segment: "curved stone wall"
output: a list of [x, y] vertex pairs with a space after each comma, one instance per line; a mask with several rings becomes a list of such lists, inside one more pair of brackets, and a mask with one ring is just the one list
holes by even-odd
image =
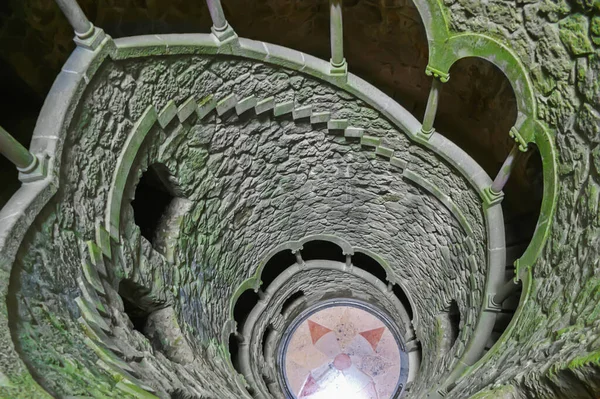
[[[540, 149], [544, 165], [544, 203], [533, 244], [517, 264], [517, 275], [523, 282], [523, 294], [517, 315], [496, 345], [470, 369], [461, 368], [451, 379], [449, 397], [467, 397], [483, 388], [490, 391], [477, 397], [593, 397], [599, 390], [598, 364], [597, 238], [599, 234], [598, 87], [600, 29], [598, 7], [592, 1], [482, 2], [429, 0], [416, 2], [424, 18], [432, 64], [427, 72], [442, 77], [459, 57], [477, 56], [492, 60], [507, 74], [516, 93], [520, 112], [515, 137], [520, 144], [532, 140]], [[26, 184], [0, 213], [0, 292], [5, 294], [10, 280], [12, 296], [0, 308], [0, 392], [9, 397], [44, 397], [14, 351], [13, 337], [37, 380], [44, 381], [46, 389], [84, 394], [86, 383], [100, 395], [124, 396], [138, 385], [120, 382], [118, 394], [114, 377], [122, 378], [126, 366], [104, 353], [101, 362], [86, 344], [83, 330], [104, 341], [97, 331], [117, 330], [115, 342], [134, 343], [138, 350], [153, 351], [144, 338], [132, 331], [120, 308], [119, 297], [102, 285], [107, 279], [115, 288], [121, 278], [135, 276], [141, 284], [152, 285], [149, 298], [157, 303], [178, 304], [179, 293], [166, 289], [180, 281], [168, 260], [154, 253], [150, 244], [140, 237], [128, 205], [142, 170], [157, 158], [149, 147], [141, 145], [146, 158], [133, 161], [120, 188], [127, 188], [120, 235], [132, 238], [120, 246], [110, 238], [104, 215], [117, 155], [109, 155], [125, 145], [147, 105], [162, 106], [174, 98], [177, 106], [185, 105], [191, 88], [182, 88], [166, 96], [145, 103], [146, 94], [154, 96], [154, 87], [173, 78], [167, 73], [142, 75], [141, 71], [108, 77], [118, 83], [119, 94], [108, 84], [89, 105], [105, 117], [82, 116], [81, 108], [76, 113], [77, 124], [66, 134], [80, 95], [94, 75], [101, 58], [78, 50], [60, 74], [42, 115], [31, 148], [36, 155], [45, 152], [50, 158], [50, 178], [43, 182]], [[441, 189], [461, 165], [452, 162], [452, 147], [436, 146], [445, 161], [415, 145], [408, 145], [407, 155], [391, 167], [381, 157], [402, 147], [361, 138], [361, 144], [372, 145], [380, 158], [373, 162], [362, 148], [341, 153], [363, 154], [345, 164], [365, 158], [373, 169], [370, 176], [388, 182], [388, 175], [407, 185], [406, 194], [426, 199], [434, 215], [442, 214], [455, 222], [452, 230], [461, 233], [468, 224], [475, 234], [487, 234], [489, 252], [473, 264], [477, 267], [502, 255], [493, 242], [494, 230], [479, 231], [489, 213], [480, 213], [478, 194], [491, 182], [454, 180], [451, 186], [465, 184], [460, 197]], [[224, 393], [232, 381], [222, 338], [185, 330], [186, 325], [201, 325], [199, 315], [179, 322], [195, 351], [217, 360], [211, 366]], [[192, 257], [182, 279], [203, 276], [187, 292], [187, 301], [202, 297], [205, 285], [217, 287], [231, 283], [216, 278], [216, 268], [204, 270]], [[124, 40], [118, 52], [110, 42], [102, 51], [120, 58], [127, 52], [143, 55], [182, 51], [184, 45], [145, 38], [151, 45], [142, 49]], [[180, 387], [204, 377], [171, 373], [157, 364], [170, 364], [155, 354], [161, 361], [144, 365], [150, 376], [166, 386]], [[374, 20], [398, 21], [405, 8], [402, 2], [386, 1]], [[84, 330], [75, 320], [93, 304], [95, 290], [105, 290], [98, 298], [109, 298], [115, 311], [101, 307], [83, 317]], [[96, 129], [100, 140], [82, 138], [66, 143], [74, 149], [61, 157], [64, 139], [87, 129]], [[241, 287], [255, 288], [259, 259], [252, 261]], [[410, 134], [420, 127], [414, 120], [402, 125], [380, 104], [379, 111]], [[112, 118], [105, 110], [112, 108], [116, 115], [138, 99], [143, 103], [132, 107], [136, 117]], [[56, 21], [57, 10], [44, 1], [40, 6], [46, 18], [29, 18], [34, 21]], [[393, 82], [398, 69], [389, 73], [371, 56], [382, 81]], [[137, 364], [137, 352], [115, 346], [111, 351]], [[425, 97], [420, 74], [409, 80], [422, 102]], [[102, 276], [100, 264], [113, 264], [116, 275]], [[21, 72], [36, 64], [14, 56]], [[154, 124], [147, 138], [162, 137], [163, 130]], [[70, 41], [71, 31], [62, 28], [54, 35]], [[275, 15], [293, 14], [285, 1]], [[75, 182], [73, 193], [65, 193], [64, 181]], [[40, 210], [61, 184], [59, 193], [40, 214]], [[37, 88], [40, 84], [39, 73], [28, 73]], [[11, 338], [6, 318], [10, 312], [14, 334]], [[349, 2], [358, 9], [373, 2]], [[359, 145], [334, 142], [337, 147], [350, 148]], [[148, 91], [132, 97], [138, 85]], [[249, 41], [240, 41], [245, 50], [254, 48]], [[223, 309], [218, 322], [226, 320], [228, 310]], [[389, 208], [372, 200], [373, 209]], [[32, 301], [17, 293], [35, 293]], [[217, 53], [216, 48], [204, 47], [201, 52]], [[294, 53], [296, 66], [306, 61]], [[170, 170], [177, 180], [179, 164]], [[235, 90], [219, 91], [218, 99]], [[386, 31], [392, 24], [374, 24]], [[88, 182], [80, 180], [84, 172], [91, 176]], [[35, 35], [25, 34], [25, 40], [36, 41]], [[48, 243], [66, 249], [63, 253], [55, 250]], [[101, 322], [110, 314], [111, 327]], [[35, 365], [44, 363], [43, 370], [35, 373]], [[111, 369], [109, 358], [122, 369]], [[425, 146], [429, 148], [438, 139], [436, 135]], [[423, 65], [423, 56], [410, 65]], [[345, 192], [331, 181], [330, 188]], [[424, 241], [417, 249], [428, 252]], [[63, 46], [50, 46], [66, 53]], [[363, 190], [358, 183], [348, 187]], [[198, 395], [209, 395], [198, 387]], [[416, 16], [411, 6], [408, 15]]]
[[[480, 313], [486, 305], [488, 263], [494, 259], [486, 247], [490, 229], [479, 200], [482, 174], [460, 175], [471, 165], [439, 137], [428, 145], [442, 150], [442, 156], [409, 141], [414, 121], [401, 119], [399, 130], [375, 109], [346, 92], [296, 71], [223, 56], [181, 55], [104, 62], [90, 82], [73, 114], [66, 137], [61, 137], [62, 158], [53, 160], [53, 172], [60, 182], [58, 192], [36, 219], [35, 226], [23, 243], [13, 271], [11, 297], [15, 307], [11, 314], [17, 346], [39, 382], [53, 394], [61, 395], [83, 392], [85, 386], [117, 396], [140, 388], [160, 396], [177, 393], [225, 396], [235, 387], [222, 344], [222, 328], [229, 320], [229, 304], [235, 288], [256, 273], [260, 262], [275, 245], [317, 233], [333, 234], [382, 256], [390, 266], [389, 280], [401, 283], [414, 302], [419, 321], [415, 329], [425, 354], [419, 381], [410, 392], [415, 395], [430, 387], [427, 382], [448, 372], [473, 336]], [[164, 164], [180, 197], [186, 201], [186, 211], [180, 215], [180, 228], [173, 238], [174, 250], [165, 257], [154, 250], [135, 225], [131, 205], [137, 182], [148, 165]], [[145, 296], [156, 304], [173, 306], [182, 335], [195, 353], [193, 364], [183, 367], [156, 350], [128, 322], [117, 288], [124, 279], [146, 289]], [[462, 321], [460, 343], [446, 353], [438, 353], [434, 318], [454, 299], [459, 303]], [[117, 58], [140, 51], [123, 41]], [[111, 391], [114, 380], [101, 369], [110, 370], [121, 392]], [[62, 349], [58, 352], [46, 352], [40, 342]], [[388, 104], [387, 114], [405, 115]], [[66, 368], [63, 359], [73, 359]]]

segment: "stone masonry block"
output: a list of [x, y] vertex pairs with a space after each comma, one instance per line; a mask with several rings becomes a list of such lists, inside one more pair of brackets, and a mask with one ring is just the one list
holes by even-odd
[[312, 112], [312, 108], [311, 104], [306, 106], [300, 107], [293, 110], [292, 115], [293, 113], [293, 119], [295, 120], [304, 118], [308, 118], [311, 116]]
[[290, 113], [293, 111], [294, 107], [294, 101], [289, 101], [281, 103], [275, 105], [274, 110], [274, 115], [275, 117]]
[[344, 130], [348, 127], [349, 123], [347, 119], [330, 119], [327, 124], [327, 128], [330, 130]]
[[381, 141], [380, 138], [366, 135], [365, 135], [361, 137], [361, 145], [369, 147], [378, 147]]
[[96, 269], [102, 276], [107, 277], [107, 272], [104, 264], [103, 253], [101, 249], [91, 240], [87, 242], [87, 243], [91, 261], [93, 265], [94, 265]]
[[365, 131], [365, 129], [356, 127], [347, 127], [344, 132], [344, 136], [347, 138], [360, 138], [364, 135]]
[[83, 317], [88, 323], [93, 324], [97, 326], [105, 332], [109, 333], [111, 330], [109, 326], [106, 322], [95, 309], [87, 300], [82, 297], [77, 297], [75, 301]]
[[96, 292], [85, 280], [78, 276], [77, 280], [78, 286], [83, 294], [84, 298], [88, 300], [89, 303], [93, 304], [100, 314], [105, 317], [109, 315], [108, 311], [98, 296]]
[[96, 291], [102, 295], [106, 294], [103, 286], [99, 276], [95, 267], [84, 261], [82, 264], [82, 270], [85, 277], [88, 282]]
[[205, 117], [216, 108], [216, 102], [214, 96], [211, 94], [199, 101], [196, 110], [197, 115], [199, 120], [201, 120]]
[[96, 242], [102, 252], [107, 258], [112, 259], [111, 240], [109, 233], [103, 226], [102, 221], [98, 220], [96, 223]]
[[158, 121], [160, 125], [164, 130], [167, 126], [173, 119], [177, 114], [177, 107], [174, 101], [170, 100], [164, 108], [159, 112], [158, 117]]
[[273, 109], [275, 105], [275, 101], [274, 97], [268, 97], [268, 98], [258, 101], [255, 107], [255, 110], [256, 114], [261, 114], [265, 112], [269, 111]]
[[92, 340], [98, 342], [102, 342], [106, 347], [119, 356], [121, 356], [123, 353], [120, 348], [116, 345], [110, 337], [100, 329], [87, 322], [82, 316], [77, 320], [81, 327], [84, 331], [86, 336]]
[[407, 162], [404, 160], [400, 158], [392, 156], [390, 160], [390, 164], [401, 169], [405, 169], [407, 166]]
[[331, 119], [331, 113], [327, 111], [323, 111], [325, 112], [316, 112], [312, 114], [310, 120], [311, 124], [315, 124], [326, 123]]
[[217, 102], [216, 106], [216, 110], [218, 115], [221, 116], [235, 107], [238, 101], [236, 95], [233, 93], [227, 96], [221, 100]]
[[394, 153], [394, 150], [386, 147], [380, 146], [379, 145], [376, 149], [376, 155], [378, 155], [388, 159], [391, 159]]
[[183, 103], [178, 109], [178, 113], [177, 114], [180, 121], [180, 122], [184, 122], [186, 120], [193, 114], [196, 109], [197, 105], [195, 99], [191, 97]]
[[239, 101], [235, 106], [236, 112], [239, 115], [255, 107], [257, 103], [257, 98], [253, 95], [251, 95]]

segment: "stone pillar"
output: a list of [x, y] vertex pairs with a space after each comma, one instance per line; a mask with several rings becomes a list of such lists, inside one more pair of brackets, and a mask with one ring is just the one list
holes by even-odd
[[493, 302], [499, 306], [501, 306], [504, 301], [516, 291], [519, 285], [512, 279], [511, 279], [502, 286], [493, 298]]
[[213, 24], [211, 31], [218, 41], [222, 42], [233, 37], [237, 37], [237, 36], [226, 20], [222, 5], [220, 0], [207, 0], [207, 3]]
[[433, 134], [434, 130], [433, 124], [437, 113], [438, 104], [439, 100], [439, 96], [442, 86], [442, 81], [434, 76], [432, 83], [427, 103], [426, 110], [424, 115], [422, 127], [421, 132], [424, 137], [429, 138]]
[[330, 0], [330, 31], [331, 53], [331, 74], [340, 75], [347, 75], [347, 64], [344, 57], [343, 44], [343, 28], [342, 5], [342, 0]]
[[37, 158], [32, 154], [5, 130], [0, 126], [0, 153], [3, 155], [17, 167], [19, 171], [26, 173], [32, 171], [37, 165]]
[[104, 39], [106, 37], [102, 29], [96, 28], [88, 19], [78, 4], [76, 0], [55, 0], [75, 31], [75, 41], [77, 45], [94, 51]]
[[500, 194], [507, 182], [518, 160], [521, 153], [519, 149], [518, 145], [514, 145], [511, 151], [506, 159], [497, 175], [492, 184], [491, 189], [492, 194]]

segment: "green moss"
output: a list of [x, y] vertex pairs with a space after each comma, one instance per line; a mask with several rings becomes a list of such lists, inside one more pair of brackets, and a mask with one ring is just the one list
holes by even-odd
[[587, 34], [588, 30], [588, 19], [582, 15], [573, 15], [561, 21], [559, 24], [560, 29], [559, 34], [560, 39], [565, 46], [572, 54], [577, 56], [592, 53], [593, 49]]
[[470, 397], [470, 399], [494, 399], [505, 398], [507, 399], [516, 397], [516, 388], [511, 385], [504, 385], [499, 387], [479, 393], [475, 395]]
[[581, 357], [577, 357], [569, 362], [567, 367], [570, 369], [577, 369], [589, 365], [600, 366], [600, 351], [597, 351]]

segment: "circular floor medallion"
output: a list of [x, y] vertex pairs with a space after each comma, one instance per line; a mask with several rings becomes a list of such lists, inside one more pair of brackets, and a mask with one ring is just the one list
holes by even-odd
[[398, 397], [406, 383], [408, 375], [408, 357], [403, 348], [403, 343], [396, 330], [383, 314], [367, 304], [352, 300], [336, 300], [323, 303], [306, 311], [293, 322], [282, 340], [279, 358], [283, 384], [289, 398], [300, 399], [390, 399]]

